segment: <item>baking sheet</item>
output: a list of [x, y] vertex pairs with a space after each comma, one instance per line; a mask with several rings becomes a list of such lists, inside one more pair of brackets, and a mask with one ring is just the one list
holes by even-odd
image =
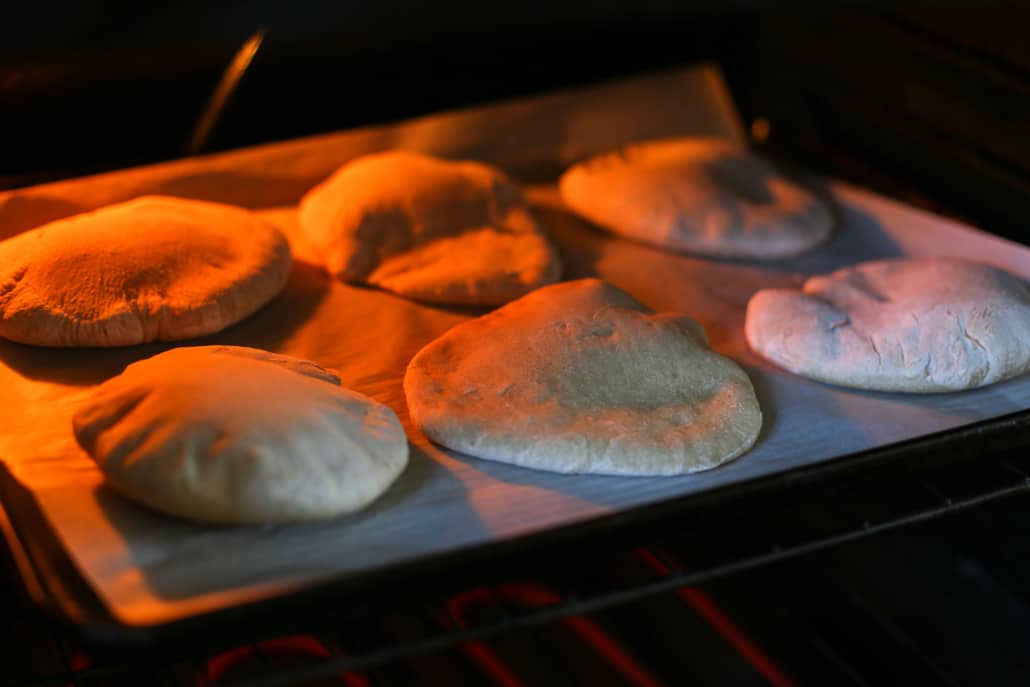
[[154, 514], [113, 494], [71, 437], [70, 417], [92, 387], [136, 361], [170, 347], [155, 345], [113, 350], [55, 351], [0, 343], [0, 457], [36, 500], [82, 574], [117, 620], [131, 626], [155, 625], [297, 590], [313, 583], [405, 563], [416, 558], [499, 541], [826, 460], [1030, 408], [1030, 376], [974, 391], [932, 397], [839, 389], [789, 375], [760, 360], [746, 348], [742, 328], [746, 300], [757, 288], [800, 284], [805, 276], [869, 258], [948, 254], [987, 261], [1030, 279], [1030, 250], [838, 182], [825, 185], [839, 207], [840, 225], [832, 241], [806, 257], [770, 265], [699, 259], [674, 255], [606, 235], [563, 211], [552, 184], [533, 185], [529, 191], [540, 218], [562, 250], [567, 278], [601, 275], [654, 309], [686, 312], [705, 324], [715, 349], [738, 360], [751, 376], [764, 412], [764, 428], [753, 451], [710, 472], [676, 478], [627, 478], [553, 475], [457, 455], [430, 445], [411, 428], [400, 384], [407, 361], [423, 345], [478, 311], [421, 306], [382, 292], [335, 283], [314, 266], [310, 251], [297, 236], [293, 204], [306, 189], [353, 155], [393, 146], [487, 160], [525, 177], [550, 175], [575, 158], [635, 139], [695, 133], [742, 137], [718, 74], [710, 68], [690, 68], [612, 84], [422, 119], [417, 122], [321, 137], [0, 194], [0, 235], [9, 235], [51, 219], [148, 192], [214, 199], [258, 208], [292, 237], [298, 261], [285, 292], [257, 315], [217, 335], [192, 342], [250, 345], [308, 358], [339, 370], [345, 384], [390, 405], [402, 419], [413, 443], [409, 469], [382, 499], [357, 516], [308, 525], [231, 528], [204, 527]]

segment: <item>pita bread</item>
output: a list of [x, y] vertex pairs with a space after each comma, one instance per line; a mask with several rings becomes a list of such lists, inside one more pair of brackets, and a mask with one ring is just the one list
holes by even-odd
[[791, 372], [824, 382], [863, 389], [908, 392], [946, 392], [980, 387], [1021, 374], [1030, 369], [1030, 291], [1013, 276], [986, 265], [947, 259], [898, 259], [868, 262], [807, 280], [801, 291], [782, 289], [759, 290], [749, 301], [746, 318], [746, 337], [753, 350]]
[[519, 189], [497, 170], [476, 162], [452, 162], [400, 151], [364, 156], [345, 165], [304, 197], [300, 206], [300, 223], [312, 243], [323, 253], [328, 270], [342, 281], [370, 284], [415, 300], [445, 304], [500, 305], [559, 278], [560, 262], [556, 252], [536, 222]]
[[663, 140], [628, 145], [619, 151], [603, 154], [572, 166], [560, 179], [559, 186], [564, 203], [582, 217], [617, 234], [670, 250], [722, 257], [777, 259], [801, 254], [825, 240], [832, 230], [832, 215], [827, 206], [809, 192], [782, 177], [769, 163], [731, 142], [714, 139], [688, 138]]
[[76, 440], [96, 461], [109, 483], [122, 494], [153, 509], [186, 518], [217, 523], [273, 523], [326, 518], [358, 510], [379, 496], [398, 477], [407, 463], [408, 447], [403, 429], [392, 410], [360, 394], [339, 387], [339, 377], [313, 363], [250, 348], [207, 346], [174, 349], [131, 365], [121, 375], [103, 383], [72, 419]]
[[653, 313], [624, 292], [594, 278], [544, 287], [486, 316], [458, 325], [415, 355], [406, 372], [404, 386], [411, 417], [428, 438], [448, 448], [482, 458], [553, 472], [622, 475], [677, 475], [711, 468], [742, 454], [752, 446], [761, 428], [761, 412], [750, 381], [740, 366], [709, 349], [703, 327], [685, 316]]
[[291, 258], [288, 242], [275, 228], [248, 211], [227, 205], [168, 197], [148, 196], [46, 224], [0, 243], [0, 337], [27, 344], [58, 347], [123, 346], [155, 341], [173, 341], [216, 332], [252, 314], [281, 291], [290, 272]]

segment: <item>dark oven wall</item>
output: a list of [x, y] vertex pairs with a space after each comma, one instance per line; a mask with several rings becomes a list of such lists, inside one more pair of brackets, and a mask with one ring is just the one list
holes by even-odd
[[[217, 150], [402, 118], [713, 57], [743, 32], [748, 13], [704, 11], [703, 3], [605, 1], [492, 3], [463, 0], [423, 3], [402, 0], [368, 3], [307, 0], [168, 4], [58, 0], [45, 6], [18, 2], [14, 18], [0, 24], [0, 110], [8, 137], [0, 161], [0, 184], [5, 187], [182, 156], [195, 123], [235, 51], [257, 30], [265, 30], [265, 39], [204, 150]], [[748, 41], [735, 41], [734, 49], [747, 50]]]
[[705, 59], [721, 62], [737, 103], [771, 152], [819, 171], [841, 176], [940, 211], [962, 216], [994, 232], [1024, 241], [1030, 203], [1030, 48], [1022, 36], [1030, 10], [934, 9], [907, 2], [905, 9], [886, 8], [897, 3], [864, 3], [860, 9], [814, 9], [753, 0], [726, 3], [608, 0], [604, 2], [533, 0], [502, 5], [470, 1], [353, 3], [309, 0], [168, 4], [60, 0], [48, 3], [16, 3], [0, 28], [0, 110], [5, 143], [0, 165], [0, 188], [180, 157], [221, 73], [243, 41], [263, 28], [265, 39], [204, 149], [209, 151], [416, 116], [429, 112]]
[[804, 164], [901, 195], [905, 200], [968, 219], [991, 231], [1025, 243], [1030, 237], [1030, 43], [1026, 39], [1030, 9], [908, 9], [768, 17], [757, 23], [752, 71], [736, 81], [738, 102], [750, 118], [763, 117], [768, 124], [770, 148]]

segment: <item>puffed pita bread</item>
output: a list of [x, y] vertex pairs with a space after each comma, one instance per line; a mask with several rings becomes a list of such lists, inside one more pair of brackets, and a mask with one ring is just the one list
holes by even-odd
[[812, 193], [785, 179], [768, 162], [729, 141], [701, 138], [681, 138], [630, 144], [618, 151], [602, 154], [574, 165], [563, 174], [558, 185], [566, 206], [586, 219], [617, 234], [671, 250], [721, 257], [775, 259], [798, 255], [816, 246], [830, 235], [833, 222], [829, 208]]
[[102, 384], [73, 417], [74, 437], [95, 460], [111, 486], [129, 498], [159, 511], [189, 519], [218, 523], [274, 523], [326, 518], [358, 510], [379, 496], [401, 474], [408, 460], [408, 447], [404, 431], [392, 410], [363, 395], [340, 387], [336, 374], [307, 361], [248, 348], [219, 346], [177, 348], [128, 366], [122, 374]]
[[519, 189], [498, 170], [472, 161], [453, 162], [401, 151], [368, 155], [349, 162], [303, 197], [300, 207], [300, 223], [307, 237], [323, 254], [328, 271], [345, 282], [370, 284], [415, 300], [444, 304], [500, 305], [560, 278], [559, 256], [537, 223]]
[[735, 363], [709, 349], [703, 327], [686, 316], [667, 313], [655, 314], [624, 292], [595, 278], [544, 287], [483, 317], [458, 325], [420, 351], [410, 363], [403, 382], [411, 417], [428, 438], [448, 448], [482, 458], [553, 472], [622, 475], [676, 475], [712, 468], [746, 452], [756, 440], [761, 426], [761, 412], [749, 378]]
[[0, 337], [27, 344], [60, 347], [103, 347], [131, 345], [154, 341], [174, 341], [216, 332], [252, 314], [281, 291], [291, 270], [290, 245], [275, 227], [248, 211], [222, 204], [157, 196], [147, 196], [46, 224], [0, 243]]
[[869, 262], [808, 279], [801, 290], [770, 289], [757, 292], [747, 305], [746, 336], [751, 348], [776, 364], [796, 374], [837, 385], [876, 390], [906, 392], [946, 392], [981, 387], [1021, 374], [1030, 369], [1030, 291], [1012, 275], [986, 265], [950, 259], [895, 259]]

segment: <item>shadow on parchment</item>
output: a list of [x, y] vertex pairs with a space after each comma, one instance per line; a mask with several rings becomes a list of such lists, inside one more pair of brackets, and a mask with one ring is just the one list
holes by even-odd
[[597, 244], [611, 239], [601, 229], [597, 228], [565, 209], [552, 202], [531, 202], [531, 209], [546, 233], [558, 250], [562, 264], [561, 282], [599, 276], [596, 264], [601, 254]]
[[555, 515], [561, 522], [552, 525], [562, 524], [566, 521], [574, 521], [582, 517], [582, 505], [576, 505], [576, 501], [591, 506], [622, 507], [625, 488], [650, 485], [667, 486], [670, 480], [690, 479], [688, 477], [638, 477], [589, 474], [566, 474], [523, 467], [503, 462], [485, 459], [447, 449], [447, 454], [463, 465], [463, 470], [480, 474], [478, 481], [485, 483], [496, 481], [512, 487], [529, 487], [564, 496], [573, 500], [565, 512]]
[[824, 181], [806, 180], [806, 185], [828, 204], [834, 214], [834, 231], [826, 241], [812, 250], [798, 257], [768, 263], [772, 266], [808, 274], [824, 274], [845, 267], [872, 260], [906, 257], [896, 241], [877, 219], [857, 208], [843, 205], [834, 197], [828, 183]]
[[365, 284], [348, 284], [354, 288], [373, 291], [389, 295], [393, 297], [407, 300], [426, 310], [471, 318], [481, 317], [502, 306], [447, 304], [413, 299], [379, 287]]
[[754, 390], [762, 415], [762, 425], [758, 436], [751, 450], [759, 447], [774, 431], [778, 422], [780, 411], [778, 405], [774, 400], [772, 385], [765, 372], [761, 369], [738, 361], [745, 370]]
[[461, 534], [453, 543], [455, 547], [486, 538], [490, 534], [468, 500], [465, 485], [448, 470], [438, 465], [417, 446], [409, 443], [411, 454], [405, 473], [377, 501], [357, 513], [315, 522], [279, 525], [219, 526], [193, 522], [151, 511], [101, 484], [92, 493], [108, 521], [127, 542], [138, 542], [129, 552], [145, 581], [144, 586], [159, 599], [172, 602], [255, 584], [264, 584], [304, 577], [331, 580], [438, 551], [457, 526]]
[[308, 319], [328, 292], [330, 278], [321, 268], [295, 259], [287, 284], [281, 293], [250, 317], [217, 333], [187, 340], [111, 348], [56, 348], [36, 347], [0, 340], [0, 361], [25, 378], [71, 385], [88, 385], [97, 384], [120, 373], [127, 365], [176, 347], [220, 344], [244, 346], [274, 350]]
[[215, 334], [195, 340], [195, 345], [224, 344], [276, 350], [300, 327], [308, 320], [328, 293], [332, 278], [319, 266], [295, 259], [287, 285], [277, 297], [253, 315]]

